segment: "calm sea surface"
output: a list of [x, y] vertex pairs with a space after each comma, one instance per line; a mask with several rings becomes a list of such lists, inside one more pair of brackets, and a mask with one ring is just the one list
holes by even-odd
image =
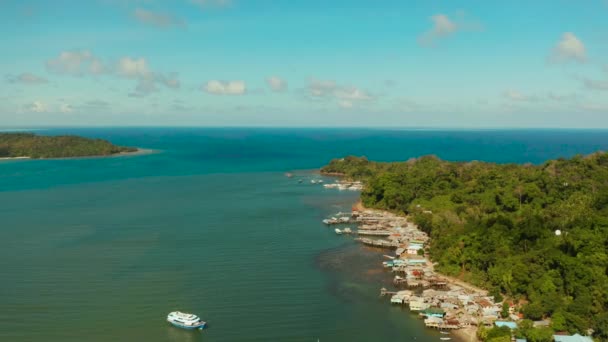
[[[108, 129], [54, 129], [38, 131], [42, 134], [75, 134], [108, 139], [114, 143], [158, 150], [148, 155], [101, 158], [0, 162], [0, 341], [391, 341], [397, 340], [438, 341], [438, 334], [424, 329], [419, 318], [378, 298], [379, 288], [391, 278], [379, 268], [383, 253], [362, 248], [348, 237], [338, 236], [319, 222], [327, 215], [350, 208], [358, 194], [342, 193], [310, 184], [311, 172], [333, 158], [352, 154], [389, 162], [432, 153], [447, 160], [482, 160], [500, 162], [534, 163], [608, 148], [608, 131], [554, 131], [550, 130], [490, 131], [299, 129], [180, 129], [172, 128]], [[164, 317], [171, 310], [193, 311], [209, 321], [209, 329], [202, 332], [184, 331], [168, 326]], [[285, 171], [297, 170], [293, 179], [284, 176]]]

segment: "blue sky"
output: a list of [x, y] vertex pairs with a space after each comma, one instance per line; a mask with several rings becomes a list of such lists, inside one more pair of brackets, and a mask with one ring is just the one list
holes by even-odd
[[0, 35], [3, 48], [0, 57], [0, 126], [41, 125], [145, 126], [150, 125], [233, 126], [500, 127], [608, 127], [608, 0], [469, 1], [313, 0], [152, 0], [26, 1], [0, 0]]

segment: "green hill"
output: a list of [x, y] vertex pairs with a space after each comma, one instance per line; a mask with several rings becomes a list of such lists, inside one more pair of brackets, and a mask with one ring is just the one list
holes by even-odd
[[521, 304], [524, 315], [533, 320], [551, 317], [553, 330], [586, 333], [588, 328], [594, 328], [594, 335], [602, 340], [608, 340], [608, 153], [596, 153], [591, 155], [548, 161], [541, 165], [498, 164], [481, 162], [446, 162], [430, 155], [405, 162], [385, 163], [370, 162], [365, 158], [350, 157], [332, 160], [321, 172], [342, 174], [346, 177], [365, 181], [366, 185], [361, 195], [364, 206], [409, 214], [418, 225], [431, 236], [430, 254], [439, 271], [487, 288], [493, 292], [505, 294]]
[[63, 136], [42, 136], [31, 133], [0, 133], [0, 158], [13, 157], [48, 158], [82, 157], [89, 156], [105, 156], [125, 152], [133, 152], [138, 150], [135, 148], [116, 146], [105, 140], [99, 139], [92, 139], [76, 136], [67, 135]]

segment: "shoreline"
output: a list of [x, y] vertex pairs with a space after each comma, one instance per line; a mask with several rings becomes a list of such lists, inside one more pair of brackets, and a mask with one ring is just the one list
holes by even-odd
[[[434, 264], [430, 257], [425, 253], [424, 257], [434, 273], [457, 287], [461, 287], [472, 293], [477, 293], [485, 296], [489, 291], [482, 289], [458, 279], [443, 274], [436, 271], [433, 266]], [[450, 336], [455, 340], [461, 342], [479, 342], [476, 335], [478, 327], [469, 325], [458, 329], [450, 330]], [[360, 212], [370, 211], [384, 215], [394, 215], [395, 217], [407, 220], [408, 224], [415, 228], [418, 232], [422, 232], [417, 225], [410, 221], [408, 216], [397, 214], [384, 210], [369, 208], [365, 207], [360, 199], [353, 205], [353, 211], [356, 210]], [[427, 326], [426, 329], [431, 330]], [[426, 242], [430, 242], [430, 236], [429, 240]], [[394, 287], [399, 290], [397, 286]]]
[[120, 157], [135, 156], [159, 153], [159, 150], [150, 149], [136, 148], [136, 151], [125, 152], [121, 152], [107, 155], [94, 155], [86, 156], [64, 157], [42, 158], [33, 158], [28, 156], [10, 157], [1, 157], [0, 161], [28, 160], [60, 160], [83, 159], [105, 158]]
[[[428, 304], [428, 308], [437, 307], [442, 303], [449, 303], [446, 297], [451, 292], [459, 294], [450, 303], [459, 303], [452, 309], [444, 308], [446, 314], [443, 323], [434, 324], [430, 321], [425, 320], [425, 330], [431, 331], [437, 329], [450, 331], [450, 336], [453, 340], [461, 342], [478, 342], [477, 335], [478, 324], [484, 324], [477, 318], [477, 314], [466, 315], [459, 312], [468, 305], [483, 300], [488, 301], [488, 291], [458, 279], [444, 275], [435, 271], [433, 263], [429, 256], [425, 253], [424, 257], [425, 265], [415, 267], [424, 269], [425, 275], [404, 288], [399, 286], [402, 282], [396, 284], [397, 278], [401, 281], [409, 277], [410, 273], [413, 268], [405, 269], [405, 277], [395, 276], [394, 290], [388, 291], [383, 288], [381, 292], [386, 292], [392, 300], [387, 305], [394, 305], [393, 297], [401, 299], [401, 295], [405, 296], [401, 305], [409, 305], [409, 298], [424, 298], [423, 302]], [[415, 237], [424, 234], [407, 216], [393, 213], [383, 210], [369, 208], [365, 207], [360, 199], [352, 204], [352, 217], [356, 218], [357, 225], [361, 225], [357, 229], [365, 228], [366, 235], [370, 228], [369, 222], [373, 222], [378, 217], [384, 218], [384, 222], [376, 225], [383, 225], [383, 228], [372, 228], [370, 229], [387, 230], [392, 233], [390, 239], [398, 231], [402, 231], [402, 224], [410, 233], [403, 233], [411, 240]], [[384, 248], [393, 248], [391, 252], [386, 254], [395, 255], [394, 250], [396, 241], [392, 240], [395, 244], [390, 245], [369, 245], [375, 241], [365, 236], [355, 239], [362, 243], [361, 247]], [[418, 256], [403, 254], [395, 256], [393, 260], [401, 260], [406, 263], [411, 259], [423, 260]], [[426, 280], [443, 282], [446, 284], [438, 288], [430, 285], [420, 287]], [[471, 303], [453, 301], [461, 296], [469, 296]], [[403, 272], [404, 268], [392, 266], [392, 272]], [[452, 325], [455, 319], [459, 327]], [[378, 269], [382, 271], [383, 267], [379, 264]], [[491, 305], [497, 306], [491, 299]], [[427, 271], [430, 275], [425, 278]]]

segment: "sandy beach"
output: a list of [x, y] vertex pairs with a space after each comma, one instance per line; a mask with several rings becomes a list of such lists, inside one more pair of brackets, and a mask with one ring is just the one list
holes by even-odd
[[30, 159], [32, 158], [25, 156], [21, 156], [23, 157], [2, 157], [1, 156], [0, 161], [17, 160], [25, 160]]
[[457, 340], [464, 342], [475, 342], [479, 341], [477, 338], [476, 334], [477, 330], [477, 327], [471, 326], [470, 326], [453, 331], [452, 333]]
[[26, 160], [56, 160], [79, 159], [106, 158], [134, 156], [151, 154], [161, 152], [158, 150], [137, 148], [137, 151], [127, 152], [122, 152], [114, 154], [108, 155], [94, 155], [90, 156], [70, 157], [48, 158], [32, 158], [27, 156], [13, 157], [4, 157], [0, 158], [0, 161]]

